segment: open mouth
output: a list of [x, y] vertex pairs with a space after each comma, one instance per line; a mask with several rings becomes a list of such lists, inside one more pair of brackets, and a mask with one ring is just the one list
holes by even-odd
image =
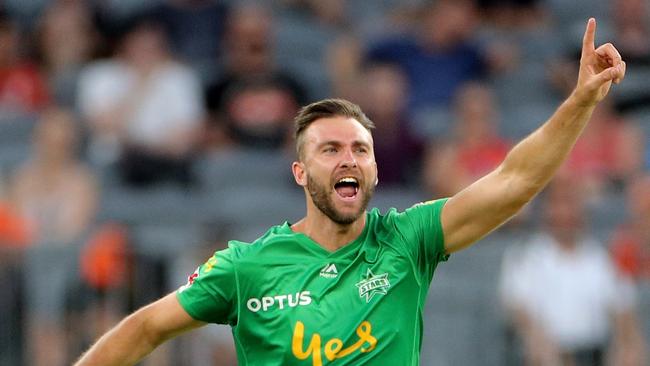
[[345, 200], [352, 200], [356, 197], [359, 190], [359, 184], [357, 179], [353, 177], [344, 177], [335, 182], [334, 188], [337, 193], [339, 197]]

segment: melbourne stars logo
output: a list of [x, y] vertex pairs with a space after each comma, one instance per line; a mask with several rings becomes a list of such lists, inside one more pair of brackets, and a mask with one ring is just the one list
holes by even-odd
[[359, 290], [359, 295], [362, 299], [365, 296], [367, 304], [372, 298], [376, 294], [385, 295], [390, 287], [390, 283], [388, 279], [388, 273], [377, 275], [373, 274], [369, 268], [366, 274], [366, 278], [355, 284], [355, 285]]

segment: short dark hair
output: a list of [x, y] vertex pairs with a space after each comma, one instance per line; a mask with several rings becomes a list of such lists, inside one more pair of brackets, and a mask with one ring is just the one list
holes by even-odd
[[374, 124], [365, 114], [358, 105], [347, 100], [334, 98], [318, 101], [302, 107], [294, 119], [294, 135], [296, 146], [296, 151], [299, 159], [302, 159], [302, 152], [303, 144], [302, 137], [306, 129], [315, 121], [321, 118], [326, 118], [338, 116], [353, 118], [357, 121], [370, 132], [375, 128]]

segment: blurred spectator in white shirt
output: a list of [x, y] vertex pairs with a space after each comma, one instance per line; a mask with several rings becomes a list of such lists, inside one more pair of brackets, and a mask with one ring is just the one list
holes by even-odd
[[137, 19], [125, 31], [117, 54], [114, 58], [90, 64], [80, 77], [78, 107], [91, 128], [90, 157], [96, 162], [106, 164], [120, 160], [120, 172], [127, 184], [146, 185], [169, 180], [186, 184], [190, 182], [190, 165], [195, 147], [197, 130], [203, 118], [201, 91], [199, 80], [191, 69], [174, 61], [168, 51], [167, 39], [163, 29], [151, 19]]
[[522, 343], [525, 362], [529, 365], [553, 365], [592, 366], [609, 364], [620, 365], [644, 365], [644, 345], [636, 319], [636, 295], [633, 286], [619, 277], [603, 244], [590, 237], [585, 231], [585, 210], [580, 183], [568, 176], [557, 178], [544, 194], [543, 219], [545, 226], [525, 247], [513, 247], [504, 257], [500, 287], [502, 300], [506, 311]]

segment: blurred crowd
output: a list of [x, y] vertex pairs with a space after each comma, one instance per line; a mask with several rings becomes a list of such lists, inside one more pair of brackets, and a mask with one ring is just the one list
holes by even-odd
[[[207, 0], [6, 0], [0, 7], [0, 277], [0, 365], [68, 365], [98, 336], [126, 314], [184, 283], [184, 277], [229, 239], [254, 240], [267, 226], [298, 219], [305, 208], [302, 193], [291, 181], [289, 162], [293, 159], [292, 118], [302, 105], [326, 97], [342, 97], [358, 103], [377, 126], [374, 137], [379, 179], [376, 206], [401, 208], [432, 197], [451, 196], [498, 165], [513, 145], [549, 117], [575, 84], [582, 33], [589, 15], [598, 18], [597, 43], [613, 42], [628, 64], [628, 76], [598, 108], [557, 179], [532, 205], [495, 234], [506, 233], [498, 244], [499, 262], [481, 264], [502, 271], [493, 278], [476, 278], [500, 300], [500, 333], [515, 340], [495, 364], [560, 365], [643, 365], [650, 360], [650, 113], [650, 3], [645, 0], [380, 0], [285, 0], [263, 1]], [[233, 348], [227, 328], [210, 327], [156, 351], [147, 364], [166, 365], [194, 364], [235, 365]], [[448, 296], [433, 290], [431, 296]]]

